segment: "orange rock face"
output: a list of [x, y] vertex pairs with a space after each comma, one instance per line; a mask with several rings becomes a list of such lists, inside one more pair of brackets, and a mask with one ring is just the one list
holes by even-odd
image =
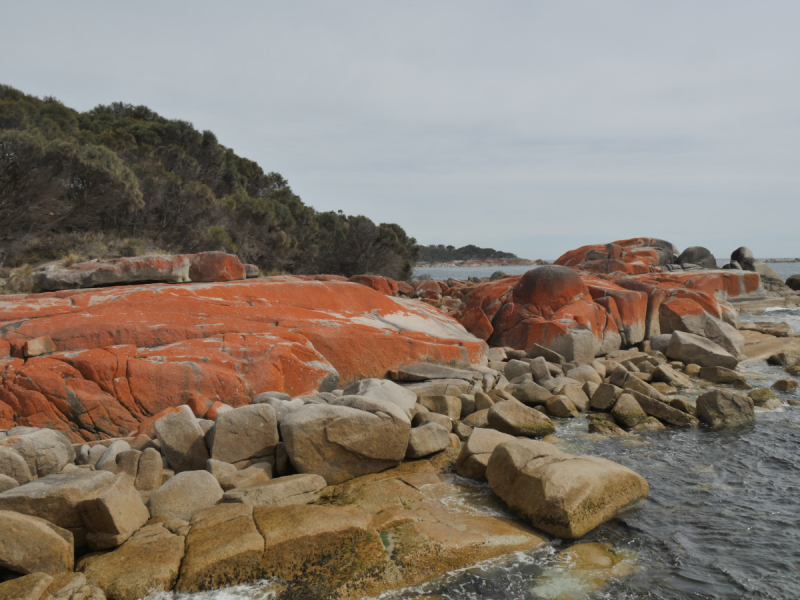
[[556, 260], [554, 264], [600, 273], [613, 273], [636, 274], [648, 273], [656, 266], [667, 264], [669, 257], [674, 255], [676, 250], [673, 245], [667, 242], [653, 238], [633, 238], [626, 240], [622, 240], [603, 245], [588, 245], [568, 252]]
[[297, 395], [333, 388], [359, 378], [383, 377], [389, 369], [424, 361], [459, 366], [485, 361], [485, 343], [468, 334], [459, 323], [440, 311], [417, 301], [393, 298], [362, 285], [338, 282], [249, 280], [232, 283], [131, 286], [4, 297], [0, 304], [1, 337], [12, 354], [29, 340], [48, 334], [59, 351], [36, 358], [0, 358], [0, 429], [20, 425], [54, 427], [77, 441], [126, 435], [140, 428], [140, 424], [166, 409], [188, 403], [197, 414], [219, 401], [234, 407], [247, 404], [252, 396], [263, 391], [280, 391]]

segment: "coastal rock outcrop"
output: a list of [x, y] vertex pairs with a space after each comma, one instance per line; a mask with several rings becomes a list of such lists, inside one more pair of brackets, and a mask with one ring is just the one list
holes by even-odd
[[[278, 280], [251, 279], [238, 282], [177, 285], [146, 285], [4, 297], [0, 303], [1, 336], [12, 356], [0, 360], [0, 429], [23, 425], [47, 427], [61, 431], [73, 441], [124, 436], [141, 428], [144, 421], [194, 398], [223, 402], [233, 407], [248, 405], [252, 397], [263, 391], [289, 392], [292, 396], [328, 390], [359, 379], [385, 376], [389, 370], [423, 360], [462, 368], [485, 361], [485, 343], [466, 332], [453, 318], [421, 302], [387, 296], [362, 285], [343, 282], [302, 281], [285, 278]], [[45, 334], [51, 337], [58, 351], [24, 360], [21, 349], [27, 341]]]
[[650, 487], [641, 476], [621, 465], [598, 457], [576, 456], [562, 452], [550, 443], [531, 440], [512, 440], [495, 447], [487, 466], [486, 476], [492, 490], [515, 511], [536, 527], [557, 536], [571, 539], [580, 537], [631, 503], [648, 495]]

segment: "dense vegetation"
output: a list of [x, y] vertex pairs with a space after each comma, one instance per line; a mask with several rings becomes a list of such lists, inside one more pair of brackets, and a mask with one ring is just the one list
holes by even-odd
[[472, 245], [468, 245], [460, 248], [456, 248], [451, 245], [446, 246], [442, 245], [420, 246], [418, 262], [447, 262], [458, 261], [498, 259], [514, 259], [519, 258], [514, 254], [500, 251], [489, 248], [482, 248]]
[[265, 272], [358, 274], [373, 273], [407, 280], [417, 253], [416, 242], [397, 224], [374, 224], [368, 217], [316, 211], [302, 202], [279, 173], [265, 173], [260, 166], [220, 144], [210, 131], [199, 132], [188, 122], [163, 118], [146, 107], [117, 103], [80, 113], [51, 98], [40, 99], [0, 84], [0, 267], [8, 268], [67, 257], [70, 262], [82, 259], [134, 255], [155, 251], [182, 253], [221, 250], [237, 254], [243, 262], [256, 264]]

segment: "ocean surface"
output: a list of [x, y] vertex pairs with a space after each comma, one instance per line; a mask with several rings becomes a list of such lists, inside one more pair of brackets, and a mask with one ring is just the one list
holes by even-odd
[[[586, 419], [557, 421], [557, 434], [566, 444], [561, 448], [572, 453], [598, 455], [625, 465], [646, 477], [651, 489], [649, 497], [574, 543], [556, 539], [537, 551], [517, 553], [449, 574], [426, 585], [384, 594], [382, 600], [409, 600], [419, 598], [458, 600], [573, 600], [784, 599], [800, 599], [800, 407], [785, 406], [775, 411], [758, 410], [755, 424], [715, 431], [704, 428], [643, 433], [633, 438], [602, 438], [587, 434]], [[633, 574], [596, 590], [586, 573], [577, 572], [556, 559], [556, 553], [575, 543], [603, 541], [636, 567]], [[267, 582], [198, 594], [153, 594], [147, 600], [265, 600], [273, 597]], [[499, 506], [486, 485], [465, 481], [473, 492], [459, 499], [469, 510], [497, 515]], [[758, 363], [747, 366], [747, 378], [754, 387], [770, 386], [775, 379], [789, 377], [781, 369]], [[800, 309], [779, 309], [759, 315], [743, 315], [743, 320], [786, 320], [800, 334]], [[800, 395], [778, 393], [784, 402]]]
[[[423, 275], [427, 275], [436, 280], [445, 280], [452, 277], [461, 280], [465, 280], [470, 277], [489, 277], [497, 271], [502, 271], [510, 275], [522, 274], [538, 266], [524, 265], [499, 267], [495, 266], [475, 267], [438, 267], [414, 268], [413, 277], [418, 278]], [[778, 273], [784, 281], [791, 275], [800, 273], [800, 263], [792, 262], [769, 263], [770, 267]], [[718, 260], [718, 266], [722, 267], [729, 260]]]

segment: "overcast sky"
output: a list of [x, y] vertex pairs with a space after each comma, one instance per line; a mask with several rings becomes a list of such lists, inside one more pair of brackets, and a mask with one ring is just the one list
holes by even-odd
[[474, 244], [512, 251], [524, 257], [553, 259], [572, 247], [638, 236], [662, 237], [680, 246], [704, 245], [723, 258], [739, 245], [749, 245], [759, 257], [800, 255], [800, 2], [792, 1], [545, 2], [397, 1], [112, 2], [0, 0], [0, 81], [37, 96], [52, 95], [79, 111], [115, 101], [146, 105], [166, 117], [187, 120], [200, 130], [211, 129], [222, 144], [287, 178], [295, 192], [316, 209], [367, 215], [377, 222], [398, 222], [421, 243]]

